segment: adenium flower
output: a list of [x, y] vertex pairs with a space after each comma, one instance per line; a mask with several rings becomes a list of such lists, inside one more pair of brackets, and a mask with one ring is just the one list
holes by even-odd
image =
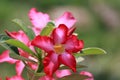
[[53, 73], [59, 68], [60, 64], [63, 64], [69, 67], [75, 72], [76, 70], [76, 61], [73, 55], [72, 54], [72, 53], [80, 51], [83, 47], [83, 42], [82, 40], [78, 40], [77, 38], [78, 37], [74, 35], [70, 35], [68, 36], [69, 29], [64, 24], [60, 24], [57, 28], [54, 29], [50, 37], [46, 36], [41, 36], [39, 35], [35, 37], [31, 43], [33, 45], [42, 49], [46, 52], [48, 53], [46, 57], [45, 57], [43, 61], [44, 67], [44, 71], [47, 75], [52, 76]]
[[[72, 72], [68, 69], [64, 69], [66, 70], [57, 70], [55, 73], [57, 78], [61, 78], [69, 75], [72, 75]], [[77, 73], [84, 76], [88, 76], [88, 78], [84, 80], [94, 80], [94, 79], [93, 75], [89, 72], [85, 71], [80, 71], [82, 72]]]
[[[52, 78], [48, 76], [44, 76], [39, 79], [40, 80], [54, 80], [64, 78], [65, 76], [69, 76], [75, 73], [72, 73], [69, 69], [65, 69], [63, 70], [57, 70], [55, 73], [55, 78]], [[88, 77], [87, 79], [83, 79], [86, 80], [94, 80], [94, 79], [93, 75], [89, 72], [85, 71], [82, 71], [77, 74]]]
[[[36, 35], [39, 35], [41, 31], [47, 24], [47, 23], [51, 21], [49, 15], [45, 13], [39, 12], [35, 9], [37, 8], [33, 8], [29, 11], [29, 15], [28, 13], [31, 22], [33, 26], [32, 28]], [[60, 24], [64, 24], [69, 28], [70, 28], [75, 24], [76, 20], [70, 12], [65, 12], [64, 14], [55, 20], [54, 19], [55, 26], [59, 26]]]
[[[10, 32], [6, 31], [7, 35], [12, 38], [18, 40], [22, 42], [27, 46], [34, 52], [35, 52], [34, 48], [31, 44], [31, 42], [26, 34], [21, 30], [17, 32], [13, 31], [15, 32]], [[37, 60], [33, 57], [30, 55], [28, 55], [30, 54], [26, 52], [21, 49], [18, 49], [21, 57], [22, 55], [23, 57], [31, 59], [36, 62]], [[30, 62], [25, 62], [32, 68], [30, 69], [36, 70], [38, 65], [36, 64], [34, 64]]]
[[9, 51], [7, 50], [3, 52], [0, 56], [0, 63], [7, 62], [11, 64], [16, 64], [15, 68], [16, 72], [16, 75], [10, 78], [8, 77], [6, 77], [6, 80], [24, 80], [21, 75], [23, 70], [25, 66], [22, 61], [10, 58], [9, 55]]

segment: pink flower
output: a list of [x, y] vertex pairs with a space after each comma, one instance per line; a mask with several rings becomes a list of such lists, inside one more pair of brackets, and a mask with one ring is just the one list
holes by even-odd
[[53, 78], [48, 76], [44, 76], [38, 79], [39, 80], [56, 80]]
[[[31, 42], [26, 34], [21, 30], [17, 32], [10, 32], [6, 31], [7, 35], [14, 39], [18, 40], [22, 42], [27, 46], [34, 52], [35, 52], [34, 48], [31, 44]], [[19, 49], [20, 56], [21, 56], [31, 59], [31, 55], [28, 55], [30, 54], [26, 52], [21, 49]], [[31, 63], [33, 62], [26, 62], [26, 64], [27, 64], [32, 68], [30, 69], [36, 70], [38, 65], [36, 64]], [[35, 61], [37, 60], [33, 57], [32, 56], [33, 59], [31, 60]]]
[[57, 70], [55, 73], [57, 78], [63, 78], [61, 77], [67, 76], [72, 74], [70, 70], [69, 69], [66, 69], [62, 70]]
[[76, 22], [76, 20], [73, 15], [69, 12], [65, 12], [64, 14], [57, 19], [55, 21], [55, 25], [58, 26], [61, 24], [65, 24], [68, 28], [71, 28]]
[[[36, 35], [39, 35], [41, 31], [45, 26], [46, 28], [47, 23], [51, 21], [49, 15], [45, 13], [39, 12], [35, 9], [37, 8], [33, 8], [29, 11], [29, 15], [28, 13], [31, 22], [33, 26], [32, 28]], [[61, 24], [65, 24], [68, 28], [70, 28], [75, 24], [76, 20], [70, 12], [65, 12], [64, 14], [55, 20], [55, 25], [58, 26]]]
[[50, 20], [49, 15], [47, 14], [41, 13], [43, 12], [39, 12], [35, 9], [37, 8], [32, 8], [29, 13], [30, 14], [28, 14], [31, 22], [33, 26], [33, 29], [36, 35], [40, 35], [39, 34], [42, 28], [43, 29], [45, 27]]
[[87, 79], [84, 80], [94, 80], [94, 79], [93, 75], [89, 72], [85, 71], [81, 71], [80, 74], [80, 75], [84, 75], [90, 77]]
[[65, 25], [61, 24], [61, 25], [53, 30], [52, 35], [50, 37], [44, 36], [40, 36], [40, 35], [35, 38], [32, 42], [31, 44], [42, 49], [48, 53], [46, 57], [44, 58], [43, 62], [44, 66], [44, 70], [47, 75], [52, 76], [53, 73], [59, 68], [60, 64], [63, 64], [69, 67], [75, 72], [76, 70], [76, 62], [74, 56], [72, 54], [73, 52], [77, 52], [81, 50], [83, 47], [83, 42], [82, 40], [78, 40], [77, 37], [78, 36], [72, 35], [68, 36], [67, 33], [68, 35], [69, 30]]
[[14, 76], [10, 78], [8, 77], [6, 77], [6, 80], [23, 80], [25, 79], [20, 76]]
[[6, 80], [24, 80], [21, 76], [23, 70], [25, 66], [22, 61], [10, 58], [9, 55], [9, 51], [7, 50], [3, 52], [0, 56], [0, 63], [7, 62], [11, 64], [16, 64], [15, 68], [16, 70], [16, 75], [14, 77], [10, 78], [7, 77]]
[[[66, 69], [62, 70], [57, 70], [55, 73], [56, 78], [59, 79], [63, 78], [63, 77], [72, 75], [72, 73], [69, 69]], [[94, 79], [93, 75], [89, 72], [85, 71], [82, 71], [77, 74], [80, 74], [80, 77], [82, 75], [88, 77], [90, 77], [84, 80], [88, 80], [94, 80]], [[44, 76], [39, 79], [40, 80], [57, 80], [54, 78], [52, 78], [48, 76]]]

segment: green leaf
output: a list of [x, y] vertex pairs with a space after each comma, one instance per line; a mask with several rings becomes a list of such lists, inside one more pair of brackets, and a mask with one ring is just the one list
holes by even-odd
[[35, 53], [28, 47], [23, 43], [17, 40], [13, 39], [8, 39], [10, 40], [6, 40], [6, 44], [7, 43], [11, 45], [15, 46], [22, 49], [23, 50], [27, 52], [33, 56], [35, 56]]
[[79, 73], [74, 73], [72, 74], [58, 79], [56, 80], [84, 80], [90, 77], [87, 76], [78, 74]]
[[11, 20], [18, 25], [19, 25], [20, 28], [27, 34], [31, 41], [33, 39], [35, 35], [32, 29], [31, 28], [27, 28], [29, 27], [25, 25], [22, 21], [18, 19], [13, 19], [15, 20]]
[[106, 50], [105, 52], [103, 49], [95, 47], [90, 47], [92, 48], [88, 48], [82, 49], [83, 50], [79, 53], [76, 53], [75, 56], [78, 56], [76, 57], [81, 56], [92, 55], [105, 54], [106, 54]]
[[0, 34], [0, 45], [4, 47], [5, 48], [12, 50], [14, 53], [19, 54], [18, 48], [9, 44], [5, 43], [5, 41], [11, 39], [11, 38], [6, 35], [2, 34]]
[[48, 22], [47, 26], [44, 28], [43, 29], [41, 33], [40, 34], [40, 35], [45, 36], [49, 35], [54, 28], [55, 27], [54, 23], [50, 22]]
[[36, 62], [27, 58], [23, 57], [17, 54], [19, 54], [18, 48], [12, 45], [6, 43], [5, 41], [11, 39], [9, 36], [2, 34], [0, 34], [0, 45], [6, 49], [10, 51], [10, 55], [9, 53], [10, 57], [11, 57], [15, 59], [17, 59], [25, 61], [29, 61], [35, 63], [36, 63]]

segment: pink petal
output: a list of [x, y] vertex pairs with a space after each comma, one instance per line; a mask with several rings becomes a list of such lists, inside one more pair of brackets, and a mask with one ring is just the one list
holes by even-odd
[[60, 24], [59, 27], [54, 29], [52, 35], [55, 45], [56, 44], [64, 43], [66, 41], [67, 37], [68, 28], [63, 24]]
[[66, 52], [65, 52], [60, 55], [59, 56], [59, 61], [63, 64], [69, 67], [75, 72], [76, 72], [76, 62], [74, 56]]
[[76, 20], [70, 12], [65, 12], [62, 16], [55, 20], [55, 25], [58, 26], [61, 24], [65, 24], [68, 28], [70, 28], [75, 24]]
[[80, 75], [84, 75], [90, 77], [90, 78], [84, 80], [94, 80], [94, 79], [93, 75], [89, 72], [85, 71], [81, 71], [80, 74]]
[[39, 12], [35, 9], [37, 8], [32, 8], [29, 13], [30, 14], [28, 14], [31, 22], [33, 26], [38, 28], [41, 29], [45, 27], [46, 25], [50, 20], [49, 15], [47, 14], [41, 13], [43, 12]]
[[68, 38], [65, 44], [65, 49], [70, 52], [76, 52], [80, 51], [83, 47], [84, 45], [82, 40], [78, 40], [77, 37], [78, 36], [73, 35], [69, 37]]
[[16, 71], [17, 75], [19, 75], [20, 76], [25, 66], [23, 62], [21, 61], [17, 61], [16, 64]]
[[55, 79], [48, 76], [44, 76], [39, 79], [37, 80], [55, 80]]
[[53, 46], [52, 39], [46, 36], [36, 36], [35, 38], [31, 43], [32, 45], [40, 48], [46, 51], [46, 52], [50, 52], [53, 51]]
[[30, 40], [29, 39], [27, 35], [21, 30], [17, 32], [10, 32], [6, 31], [7, 35], [22, 42], [27, 45]]
[[7, 50], [3, 52], [0, 56], [0, 63], [7, 62], [13, 64], [18, 60], [13, 59], [9, 57], [9, 51]]
[[43, 62], [44, 66], [44, 71], [47, 75], [51, 77], [56, 70], [58, 69], [60, 64], [59, 63], [58, 58], [58, 54], [54, 53], [50, 53], [52, 54], [48, 54], [45, 58]]
[[35, 64], [31, 62], [27, 62], [27, 64], [32, 70], [36, 70], [38, 68], [38, 64]]
[[76, 28], [77, 27], [71, 27], [69, 30], [67, 35], [69, 36], [72, 35]]
[[32, 27], [32, 29], [34, 32], [36, 36], [40, 34], [41, 30], [40, 28]]
[[64, 69], [66, 70], [57, 70], [55, 73], [57, 78], [61, 78], [65, 76], [71, 75], [71, 73], [69, 69]]
[[25, 80], [20, 76], [14, 76], [10, 78], [8, 77], [6, 77], [6, 80]]

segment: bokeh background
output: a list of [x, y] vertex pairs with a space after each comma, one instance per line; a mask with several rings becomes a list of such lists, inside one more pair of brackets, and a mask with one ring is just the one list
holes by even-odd
[[[34, 7], [41, 11], [50, 15], [52, 20], [62, 15], [65, 11], [69, 11], [73, 13], [73, 14], [77, 20], [76, 26], [77, 28], [76, 32], [78, 32], [79, 36], [79, 38], [84, 40], [85, 44], [85, 47], [97, 47], [102, 48], [107, 51], [107, 54], [105, 55], [99, 55], [89, 56], [85, 57], [85, 59], [81, 64], [87, 65], [89, 67], [81, 70], [86, 70], [93, 73], [95, 78], [95, 80], [120, 80], [120, 0], [0, 0], [0, 33], [4, 34], [4, 30], [14, 31], [19, 29], [12, 21], [12, 19], [18, 18], [24, 21], [27, 25], [31, 25], [31, 24], [28, 17], [28, 13], [31, 8]], [[13, 67], [16, 65], [12, 65], [5, 63], [1, 63], [0, 66], [0, 77], [3, 77], [3, 80], [4, 80], [5, 76], [11, 76], [15, 74], [14, 69]], [[5, 49], [0, 46], [0, 54]], [[24, 70], [24, 74], [26, 73]], [[26, 76], [25, 74], [24, 77]]]

